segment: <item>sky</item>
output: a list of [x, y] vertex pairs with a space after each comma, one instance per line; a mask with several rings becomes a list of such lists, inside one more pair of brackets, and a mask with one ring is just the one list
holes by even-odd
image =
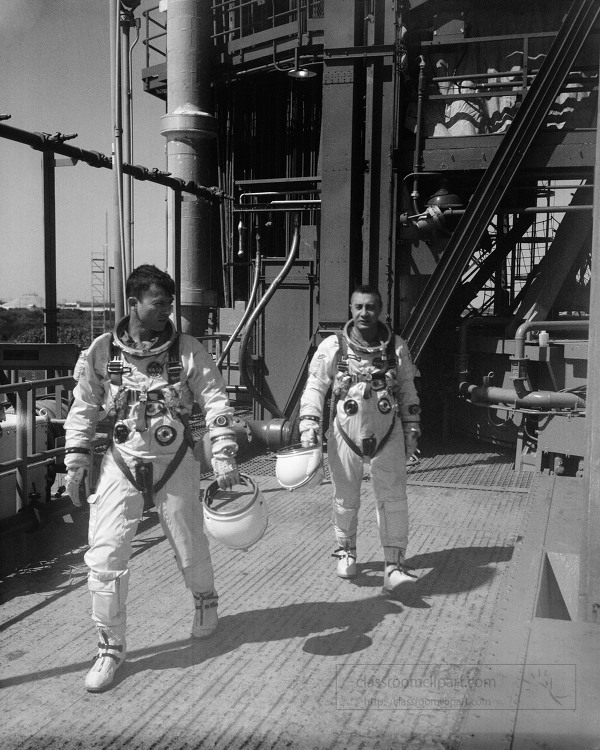
[[[19, 129], [35, 132], [79, 134], [69, 144], [111, 155], [112, 145], [109, 14], [110, 0], [0, 0], [0, 114], [12, 115], [3, 123]], [[0, 137], [0, 301], [6, 301], [25, 294], [44, 294], [43, 197], [41, 174], [41, 153], [21, 144]], [[112, 265], [113, 170], [97, 169], [81, 163], [56, 170], [57, 301], [91, 300], [92, 272], [91, 253], [102, 254], [106, 246], [108, 216], [108, 259]], [[145, 63], [141, 38], [133, 52], [134, 164], [165, 170], [165, 139], [160, 132], [160, 117], [165, 113], [165, 103], [143, 91], [141, 70]], [[146, 262], [166, 267], [166, 189], [159, 185], [135, 181], [135, 265]]]

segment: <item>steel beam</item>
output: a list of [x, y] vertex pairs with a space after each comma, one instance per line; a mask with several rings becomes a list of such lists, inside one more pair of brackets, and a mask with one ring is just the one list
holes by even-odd
[[[353, 281], [361, 272], [360, 263], [363, 171], [361, 161], [365, 158], [360, 149], [361, 123], [358, 116], [361, 109], [361, 81], [357, 80], [361, 72], [359, 61], [351, 59], [324, 63], [322, 104], [321, 189], [322, 211], [319, 304], [319, 327], [346, 322], [348, 315], [348, 304]], [[329, 0], [324, 6], [325, 48], [353, 47], [357, 43], [358, 21], [357, 3], [344, 0]]]

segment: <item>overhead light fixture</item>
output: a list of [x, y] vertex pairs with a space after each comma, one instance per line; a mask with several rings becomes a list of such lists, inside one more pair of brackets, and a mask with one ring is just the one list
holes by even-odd
[[295, 68], [288, 71], [288, 75], [292, 78], [302, 80], [314, 77], [317, 75], [315, 72], [311, 71], [306, 68]]
[[299, 47], [296, 47], [295, 52], [295, 56], [294, 67], [288, 71], [288, 76], [295, 79], [300, 80], [305, 80], [316, 76], [317, 74], [315, 72], [303, 67], [300, 67], [299, 60]]

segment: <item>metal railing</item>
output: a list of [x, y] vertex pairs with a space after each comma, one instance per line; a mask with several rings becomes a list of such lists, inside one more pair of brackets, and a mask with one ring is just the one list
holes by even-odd
[[213, 37], [216, 41], [227, 42], [235, 39], [239, 39], [290, 24], [296, 24], [300, 33], [304, 33], [309, 19], [323, 18], [324, 9], [324, 0], [265, 0], [259, 3], [254, 0], [213, 0], [214, 33]]
[[[513, 56], [516, 64], [508, 69], [495, 70], [493, 64], [487, 64], [487, 72], [466, 71], [460, 74], [455, 70], [453, 74], [437, 75], [428, 78], [427, 101], [447, 104], [453, 101], [465, 101], [478, 109], [484, 120], [481, 132], [495, 132], [502, 127], [507, 127], [501, 116], [499, 122], [487, 122], [489, 115], [484, 112], [484, 100], [505, 98], [512, 99], [512, 110], [508, 114], [511, 120], [539, 72], [541, 61], [545, 59], [550, 47], [556, 36], [556, 32], [541, 32], [483, 37], [467, 37], [441, 43], [437, 40], [420, 43], [420, 51], [442, 59], [448, 53], [459, 56], [459, 65], [468, 50], [472, 48], [478, 49], [492, 61], [496, 52], [498, 57], [507, 44], [514, 44], [514, 49], [507, 57]], [[577, 69], [570, 71], [559, 93], [574, 97], [591, 94], [598, 91], [598, 66], [578, 64]], [[562, 119], [559, 111], [549, 114], [553, 121]], [[501, 106], [508, 107], [507, 100]]]
[[[284, 26], [293, 25], [301, 35], [306, 32], [310, 21], [322, 19], [324, 15], [324, 0], [265, 0], [261, 2], [254, 0], [213, 0], [213, 32], [212, 37], [216, 45], [225, 45], [229, 42], [243, 39]], [[146, 69], [166, 61], [166, 43], [167, 27], [166, 16], [156, 5], [148, 8], [143, 12], [145, 35], [143, 42], [146, 51], [145, 58]]]
[[167, 54], [166, 49], [166, 15], [160, 12], [160, 17], [165, 19], [164, 22], [158, 20], [159, 6], [157, 5], [149, 8], [142, 13], [144, 19], [145, 35], [143, 42], [145, 49], [145, 65], [148, 69], [152, 64], [156, 64], [155, 56], [159, 58], [161, 62], [165, 62]]
[[[6, 394], [14, 395], [16, 421], [15, 456], [12, 460], [0, 462], [0, 477], [13, 474], [16, 476], [15, 506], [15, 514], [25, 509], [28, 504], [29, 489], [28, 474], [30, 468], [37, 465], [53, 463], [56, 458], [64, 455], [65, 447], [41, 448], [37, 445], [36, 424], [36, 392], [53, 390], [52, 395], [47, 396], [46, 402], [53, 399], [56, 407], [55, 414], [61, 415], [64, 399], [74, 388], [76, 380], [69, 376], [32, 381], [27, 381], [0, 386], [0, 401], [4, 401]], [[63, 424], [65, 420], [58, 417], [46, 419], [50, 424]]]
[[[230, 396], [235, 395], [240, 395], [249, 393], [247, 387], [234, 381], [239, 378], [239, 363], [231, 360], [231, 349], [227, 352], [220, 369], [226, 384], [227, 391]], [[220, 360], [224, 347], [231, 337], [231, 333], [219, 332], [196, 337], [206, 348], [209, 353], [216, 362]], [[241, 340], [241, 334], [237, 334], [234, 344]]]
[[[65, 421], [62, 414], [76, 383], [72, 376], [58, 377], [12, 383], [0, 386], [0, 408], [4, 409], [14, 405], [15, 450], [13, 458], [0, 462], [0, 478], [15, 476], [14, 516], [18, 514], [31, 504], [30, 469], [37, 466], [47, 466], [62, 458], [65, 452], [65, 446], [40, 446], [36, 428], [40, 424], [39, 401], [43, 395], [43, 402], [55, 416], [46, 415], [44, 419], [46, 424], [61, 427]], [[228, 351], [223, 368], [223, 374], [229, 395], [239, 395], [247, 393], [247, 388], [235, 382], [235, 374], [238, 370], [237, 363], [233, 362]], [[230, 339], [230, 333], [217, 333], [199, 338], [215, 360], [219, 359], [225, 343]], [[94, 441], [94, 447], [101, 448], [106, 440], [99, 434]], [[6, 427], [5, 422], [0, 421], [0, 438]], [[2, 498], [4, 508], [6, 508], [6, 498]]]

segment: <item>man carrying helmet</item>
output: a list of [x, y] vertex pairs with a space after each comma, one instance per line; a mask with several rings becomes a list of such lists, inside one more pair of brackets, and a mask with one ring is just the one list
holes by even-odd
[[208, 543], [203, 529], [202, 508], [198, 498], [200, 467], [192, 451], [194, 443], [189, 420], [194, 402], [204, 411], [212, 443], [212, 461], [218, 485], [227, 490], [240, 481], [235, 458], [237, 451], [232, 413], [223, 379], [205, 348], [192, 336], [176, 332], [170, 320], [175, 284], [170, 276], [152, 265], [141, 265], [132, 272], [125, 286], [130, 314], [117, 323], [114, 332], [101, 335], [93, 341], [80, 368], [74, 399], [65, 424], [66, 440], [67, 491], [74, 503], [79, 504], [79, 486], [89, 468], [92, 444], [100, 413], [109, 420], [111, 443], [103, 459], [95, 492], [89, 496], [89, 548], [84, 557], [89, 568], [88, 585], [92, 600], [92, 618], [98, 630], [98, 654], [85, 682], [87, 691], [100, 692], [111, 686], [116, 671], [126, 658], [126, 605], [132, 542], [143, 513], [144, 501], [155, 504], [163, 531], [172, 546], [186, 587], [191, 590], [196, 611], [191, 632], [194, 638], [207, 638], [217, 627], [217, 595]]
[[378, 527], [384, 551], [384, 591], [392, 591], [406, 583], [414, 582], [417, 578], [404, 563], [408, 539], [408, 517], [406, 460], [415, 454], [420, 433], [420, 405], [414, 382], [414, 367], [405, 342], [380, 320], [382, 301], [378, 289], [360, 285], [351, 296], [351, 317], [341, 333], [322, 340], [310, 364], [308, 379], [301, 399], [299, 427], [302, 444], [307, 446], [319, 443], [324, 403], [328, 389], [332, 385], [332, 402], [330, 428], [327, 447], [329, 468], [334, 488], [333, 523], [338, 547], [333, 554], [337, 559], [337, 575], [344, 579], [357, 576], [356, 543], [363, 465], [368, 462], [375, 496]]

